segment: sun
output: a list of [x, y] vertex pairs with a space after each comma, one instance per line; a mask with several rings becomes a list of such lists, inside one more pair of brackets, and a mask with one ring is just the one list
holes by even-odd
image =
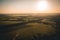
[[42, 0], [42, 1], [37, 2], [36, 9], [40, 11], [44, 11], [48, 10], [48, 2], [46, 0]]

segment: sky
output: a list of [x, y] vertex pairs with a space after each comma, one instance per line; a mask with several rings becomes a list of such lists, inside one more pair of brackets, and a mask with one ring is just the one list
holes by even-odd
[[[60, 13], [60, 0], [0, 0], [0, 13]], [[40, 3], [42, 1], [47, 1], [48, 2], [47, 5], [48, 3], [48, 8], [50, 9], [46, 10], [46, 9], [43, 11], [37, 9], [39, 9], [37, 5], [38, 5], [38, 1]], [[44, 7], [43, 6], [43, 8], [44, 8]]]

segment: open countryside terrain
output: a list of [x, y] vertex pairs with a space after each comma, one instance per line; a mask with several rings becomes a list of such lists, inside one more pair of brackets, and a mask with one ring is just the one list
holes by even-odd
[[14, 15], [10, 14], [12, 15], [4, 14], [0, 14], [0, 40], [59, 40], [60, 32], [60, 28], [59, 30], [60, 26], [60, 14], [47, 16], [34, 16], [29, 14], [28, 16], [28, 14], [24, 15], [20, 14]]

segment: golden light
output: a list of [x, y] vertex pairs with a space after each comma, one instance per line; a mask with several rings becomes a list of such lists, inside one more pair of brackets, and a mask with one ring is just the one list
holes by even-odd
[[37, 1], [36, 10], [41, 11], [47, 11], [49, 7], [47, 0], [42, 0], [38, 2]]

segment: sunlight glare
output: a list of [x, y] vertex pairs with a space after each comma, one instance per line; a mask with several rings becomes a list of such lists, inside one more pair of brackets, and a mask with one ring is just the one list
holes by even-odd
[[46, 11], [48, 8], [48, 2], [45, 0], [42, 1], [42, 0], [36, 3], [38, 4], [35, 6], [37, 6], [36, 9], [40, 11]]

